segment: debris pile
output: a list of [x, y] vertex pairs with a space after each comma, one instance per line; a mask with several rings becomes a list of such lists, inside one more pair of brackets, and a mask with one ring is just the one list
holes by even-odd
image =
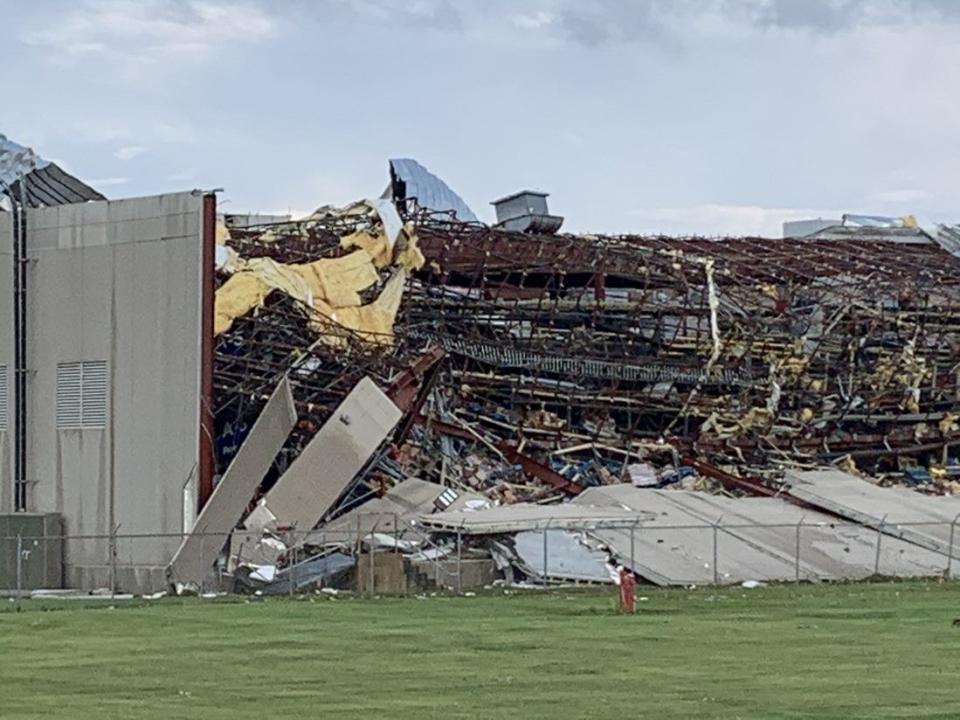
[[[296, 422], [255, 489], [216, 529], [232, 536], [222, 563], [242, 586], [277, 593], [348, 576], [356, 587], [377, 575], [377, 550], [404, 558], [403, 583], [432, 572], [435, 585], [451, 587], [444, 564], [456, 553], [461, 583], [464, 558], [529, 578], [610, 581], [628, 556], [653, 550], [634, 538], [624, 545], [628, 526], [650, 526], [650, 507], [712, 498], [717, 507], [683, 509], [682, 522], [702, 521], [717, 510], [748, 513], [741, 496], [789, 493], [789, 474], [829, 466], [889, 484], [908, 484], [933, 494], [953, 494], [960, 478], [960, 260], [931, 242], [905, 244], [879, 239], [789, 240], [547, 235], [506, 231], [422, 209], [406, 197], [399, 212], [389, 200], [365, 201], [340, 209], [324, 207], [303, 221], [222, 231], [216, 302], [216, 462], [225, 484], [246, 443], [256, 445], [258, 420], [281, 383], [288, 385]], [[706, 581], [776, 579], [796, 569], [764, 556], [750, 563], [748, 549], [741, 570], [723, 577], [712, 567]], [[705, 581], [692, 558], [689, 579], [649, 566], [641, 575], [656, 582]], [[533, 546], [565, 547], [570, 566], [544, 567]], [[842, 577], [863, 576], [863, 563], [846, 571], [824, 562], [818, 570]], [[935, 566], [930, 558], [917, 556], [903, 572]], [[173, 563], [174, 582], [198, 582], [192, 569], [179, 579]], [[678, 539], [677, 552], [701, 556]], [[745, 549], [759, 541], [742, 533]]]

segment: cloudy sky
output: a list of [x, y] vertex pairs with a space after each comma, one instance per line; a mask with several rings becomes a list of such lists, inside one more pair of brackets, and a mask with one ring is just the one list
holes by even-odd
[[113, 197], [222, 186], [227, 211], [300, 211], [380, 193], [386, 182], [388, 157], [414, 157], [445, 179], [486, 220], [493, 218], [488, 201], [523, 187], [549, 191], [552, 211], [566, 216], [568, 230], [779, 234], [782, 219], [853, 212], [918, 215], [926, 221], [960, 219], [960, 0], [33, 0], [0, 0], [5, 42], [0, 43], [0, 132], [56, 161]]

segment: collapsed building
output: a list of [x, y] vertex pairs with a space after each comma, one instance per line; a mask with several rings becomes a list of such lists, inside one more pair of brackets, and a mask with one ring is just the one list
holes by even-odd
[[[88, 491], [109, 498], [109, 522], [82, 517], [56, 492], [72, 469], [58, 466], [54, 487], [35, 481], [35, 509], [63, 513], [67, 535], [77, 528], [164, 535], [162, 543], [77, 541], [66, 555], [92, 571], [72, 575], [67, 584], [111, 583], [139, 590], [224, 586], [278, 593], [323, 584], [361, 584], [385, 549], [406, 577], [461, 588], [464, 563], [474, 563], [477, 584], [502, 579], [610, 581], [609, 563], [627, 566], [643, 579], [664, 584], [750, 579], [859, 578], [882, 566], [898, 576], [953, 572], [954, 535], [929, 537], [890, 528], [894, 516], [878, 507], [904, 507], [901, 491], [923, 499], [904, 522], [948, 522], [960, 474], [956, 449], [960, 436], [960, 258], [952, 254], [947, 229], [902, 242], [877, 230], [795, 239], [558, 235], [561, 219], [548, 213], [543, 192], [507, 196], [497, 226], [481, 224], [458, 195], [414, 161], [393, 161], [384, 197], [269, 223], [215, 223], [213, 195], [172, 197], [160, 205], [133, 250], [150, 257], [176, 246], [189, 301], [156, 316], [163, 338], [185, 332], [187, 361], [135, 423], [122, 403], [112, 403], [103, 424], [129, 439], [121, 454], [97, 466]], [[151, 432], [168, 432], [172, 422], [182, 431], [159, 442], [177, 462], [134, 482], [139, 451]], [[729, 567], [721, 573], [702, 528], [724, 515], [756, 527], [724, 530]], [[790, 562], [794, 524], [816, 524], [809, 542], [820, 555]], [[57, 443], [86, 467], [97, 461], [66, 444], [66, 431], [101, 425], [57, 425]], [[120, 287], [148, 318], [161, 295]], [[165, 508], [157, 525], [133, 496], [147, 491]], [[50, 249], [83, 253], [83, 232], [67, 242], [50, 237]], [[135, 208], [106, 203], [117, 223], [137, 221]], [[126, 373], [122, 352], [109, 365], [108, 387]], [[165, 372], [139, 343], [136, 366]], [[896, 535], [873, 553], [872, 531]], [[60, 239], [68, 217], [46, 225]], [[165, 231], [171, 217], [178, 217], [179, 235]], [[554, 564], [536, 549], [554, 547]], [[841, 520], [855, 527], [823, 530]], [[134, 572], [117, 575], [117, 561]], [[97, 215], [96, 202], [79, 214]]]
[[[657, 236], [580, 236], [509, 231], [412, 204], [407, 199], [399, 210], [366, 201], [341, 210], [325, 208], [302, 222], [248, 228], [225, 239], [217, 301], [230, 315], [217, 344], [217, 421], [223, 470], [281, 377], [291, 384], [298, 421], [258, 491], [265, 499], [246, 505], [245, 540], [256, 548], [251, 533], [317, 529], [292, 545], [309, 556], [358, 521], [357, 542], [378, 536], [364, 515], [405, 523], [393, 541], [420, 552], [430, 536], [544, 533], [543, 524], [614, 528], [655, 519], [655, 490], [645, 490], [607, 509], [598, 488], [674, 488], [658, 503], [713, 492], [758, 524], [767, 512], [785, 523], [781, 500], [728, 499], [789, 495], [790, 477], [827, 467], [888, 484], [919, 486], [926, 493], [950, 495], [960, 486], [956, 455], [960, 382], [960, 260], [931, 239], [909, 243], [889, 242], [875, 233], [846, 239], [676, 238]], [[391, 400], [397, 420], [386, 427], [357, 477], [331, 479], [316, 470], [306, 492], [324, 499], [311, 513], [296, 518], [265, 511], [287, 475], [362, 377], [375, 382]], [[942, 573], [933, 549], [911, 548], [900, 538], [893, 556], [920, 555], [899, 564], [892, 574]], [[820, 577], [864, 577], [866, 564], [820, 568]], [[427, 481], [427, 497], [412, 513], [402, 500], [413, 483]], [[754, 575], [775, 579], [791, 574], [766, 557], [769, 566], [745, 563]], [[255, 299], [237, 304], [231, 299], [240, 283], [256, 283]], [[437, 503], [445, 491], [472, 506], [458, 511]], [[705, 522], [707, 514], [675, 509], [681, 523]], [[299, 290], [280, 275], [321, 279]], [[643, 577], [671, 581], [669, 573], [634, 567]], [[695, 573], [680, 574], [682, 582], [711, 581]], [[595, 566], [583, 579], [609, 578]], [[240, 554], [230, 553], [231, 570], [242, 564]], [[526, 564], [531, 578], [546, 572]], [[419, 523], [419, 544], [409, 537]], [[397, 393], [399, 377], [409, 392]]]

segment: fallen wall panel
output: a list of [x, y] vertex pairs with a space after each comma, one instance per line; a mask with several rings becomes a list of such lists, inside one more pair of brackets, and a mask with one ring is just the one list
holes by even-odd
[[185, 538], [168, 568], [168, 578], [172, 584], [201, 582], [215, 561], [225, 543], [286, 440], [297, 419], [297, 415], [288, 379], [284, 378], [275, 390], [199, 516], [189, 536]]
[[794, 567], [791, 562], [743, 539], [712, 528], [702, 517], [664, 498], [665, 493], [636, 489], [628, 484], [589, 488], [573, 501], [574, 505], [589, 504], [600, 506], [626, 508], [632, 511], [654, 513], [656, 519], [633, 528], [601, 529], [587, 532], [607, 545], [620, 563], [633, 569], [639, 575], [658, 585], [724, 584], [749, 580], [786, 580], [793, 577]]
[[842, 580], [865, 579], [875, 574], [898, 577], [927, 577], [942, 574], [947, 564], [947, 558], [929, 550], [897, 538], [886, 538], [881, 541], [879, 558], [877, 554], [877, 531], [855, 523], [840, 521], [823, 513], [807, 510], [775, 498], [732, 498], [694, 492], [660, 491], [644, 491], [657, 493], [707, 522], [716, 522], [719, 517], [722, 537], [733, 536], [793, 564], [797, 578], [797, 545], [800, 549], [799, 579]]
[[402, 413], [369, 377], [363, 377], [351, 391], [262, 501], [261, 505], [276, 521], [278, 525], [303, 530], [312, 529], [326, 514], [400, 420]]
[[[942, 555], [944, 568], [949, 556], [960, 557], [960, 527], [950, 529], [955, 525], [960, 526], [960, 497], [926, 495], [907, 488], [883, 488], [841, 470], [787, 472], [786, 479], [790, 485], [790, 495], [815, 506], [875, 529], [881, 529], [884, 534], [902, 539]], [[952, 554], [950, 548], [951, 538], [953, 542]]]

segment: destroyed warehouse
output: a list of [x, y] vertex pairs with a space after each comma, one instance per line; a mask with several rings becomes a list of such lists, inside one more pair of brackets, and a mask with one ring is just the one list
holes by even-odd
[[392, 160], [384, 196], [294, 219], [218, 218], [213, 193], [66, 204], [35, 201], [14, 186], [11, 219], [0, 222], [0, 463], [4, 511], [54, 517], [68, 586], [147, 590], [219, 588], [283, 592], [320, 585], [453, 588], [497, 582], [610, 581], [612, 566], [627, 566], [643, 580], [662, 584], [937, 575], [954, 571], [960, 392], [960, 271], [955, 228], [924, 229], [902, 222], [820, 228], [807, 237], [776, 239], [562, 234], [543, 193], [526, 191], [497, 200], [497, 224], [484, 225], [451, 189], [413, 160]]

